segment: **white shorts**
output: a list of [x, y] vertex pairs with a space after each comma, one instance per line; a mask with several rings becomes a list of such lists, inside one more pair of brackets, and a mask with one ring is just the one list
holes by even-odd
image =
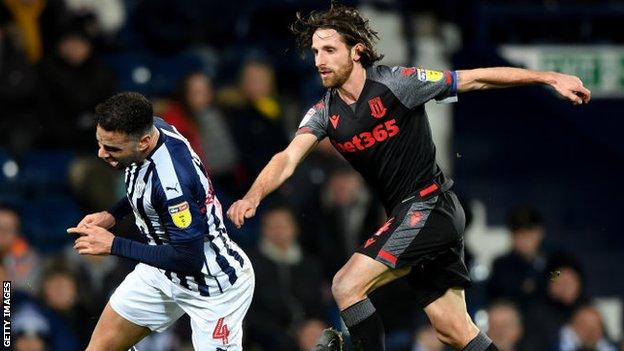
[[135, 324], [146, 327], [153, 331], [160, 332], [165, 330], [185, 313], [189, 314], [191, 321], [193, 346], [196, 351], [213, 351], [217, 350], [228, 351], [242, 350], [242, 322], [252, 300], [255, 283], [254, 271], [246, 258], [247, 266], [241, 271], [236, 283], [217, 296], [200, 296], [197, 292], [193, 292], [173, 283], [158, 269], [140, 262], [118, 287], [112, 295], [109, 302], [112, 309], [125, 319]]

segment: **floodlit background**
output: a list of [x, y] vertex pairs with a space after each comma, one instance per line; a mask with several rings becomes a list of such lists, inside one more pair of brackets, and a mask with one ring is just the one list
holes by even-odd
[[[96, 158], [93, 118], [94, 105], [119, 91], [140, 91], [152, 100], [157, 114], [176, 126], [202, 155], [225, 209], [243, 194], [272, 155], [286, 146], [304, 113], [324, 92], [309, 54], [302, 60], [287, 29], [297, 11], [328, 8], [330, 1], [244, 0], [1, 0], [0, 7], [0, 252], [3, 280], [13, 281], [13, 349], [19, 351], [70, 351], [83, 349], [108, 297], [134, 264], [115, 257], [80, 257], [71, 249], [72, 239], [64, 231], [88, 213], [105, 209], [124, 194], [121, 175]], [[616, 0], [522, 0], [343, 1], [359, 8], [380, 33], [379, 50], [386, 55], [383, 64], [443, 69], [508, 65], [578, 74], [593, 93], [591, 104], [574, 108], [543, 86], [461, 94], [458, 104], [427, 106], [437, 145], [438, 162], [452, 178], [471, 220], [466, 232], [467, 258], [475, 284], [467, 293], [470, 313], [503, 350], [622, 350], [622, 299], [624, 295], [624, 217], [623, 212], [624, 144], [622, 140], [624, 101], [624, 2]], [[246, 350], [308, 350], [324, 326], [342, 327], [329, 290], [332, 276], [359, 244], [383, 222], [384, 216], [376, 197], [328, 143], [322, 143], [288, 182], [262, 205], [260, 213], [240, 230], [230, 229], [230, 235], [251, 255], [257, 274], [256, 295], [246, 322]], [[388, 350], [443, 350], [401, 280], [373, 294], [372, 299], [385, 320]], [[143, 351], [191, 350], [189, 324], [186, 316], [166, 332], [148, 337], [138, 348]], [[138, 238], [130, 218], [116, 227], [115, 234]]]

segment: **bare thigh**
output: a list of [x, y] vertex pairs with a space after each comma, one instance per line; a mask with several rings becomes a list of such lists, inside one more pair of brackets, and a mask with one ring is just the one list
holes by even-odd
[[137, 343], [151, 332], [149, 328], [137, 325], [125, 319], [117, 313], [107, 304], [102, 313], [92, 335], [87, 351], [126, 351]]

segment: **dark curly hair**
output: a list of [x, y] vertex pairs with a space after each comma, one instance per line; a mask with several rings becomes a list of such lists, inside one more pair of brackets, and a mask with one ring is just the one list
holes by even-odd
[[371, 30], [368, 19], [363, 18], [355, 8], [343, 6], [332, 0], [329, 10], [323, 11], [313, 11], [305, 17], [298, 11], [295, 22], [289, 27], [296, 37], [297, 44], [302, 54], [305, 50], [309, 49], [312, 43], [312, 37], [317, 29], [333, 29], [340, 33], [346, 45], [350, 48], [361, 42], [365, 47], [361, 54], [361, 62], [364, 67], [369, 67], [375, 62], [381, 60], [384, 56], [376, 52], [375, 47], [375, 43], [379, 38], [376, 31]]
[[115, 95], [98, 105], [95, 110], [96, 116], [96, 123], [102, 128], [107, 131], [122, 132], [134, 137], [140, 137], [151, 129], [153, 125], [153, 109], [152, 105], [147, 98], [138, 93], [132, 92], [123, 92]]

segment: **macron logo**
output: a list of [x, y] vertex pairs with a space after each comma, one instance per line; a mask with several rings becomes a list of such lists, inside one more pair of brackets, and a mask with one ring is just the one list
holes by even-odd
[[330, 121], [335, 130], [336, 129], [338, 125], [340, 117], [339, 115], [333, 115], [330, 117]]

